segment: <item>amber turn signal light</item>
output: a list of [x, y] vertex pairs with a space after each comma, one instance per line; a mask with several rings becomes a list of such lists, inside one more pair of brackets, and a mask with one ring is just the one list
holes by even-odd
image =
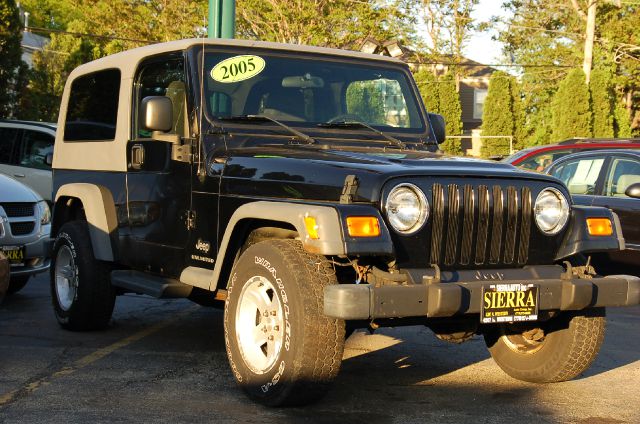
[[380, 235], [380, 227], [378, 219], [376, 217], [358, 216], [353, 216], [351, 217], [347, 217], [346, 221], [347, 221], [348, 232], [351, 237], [376, 237]]
[[318, 226], [315, 218], [310, 216], [306, 216], [304, 219], [305, 226], [307, 233], [311, 239], [319, 239], [319, 234], [318, 232], [319, 226]]
[[593, 236], [609, 236], [613, 234], [612, 224], [609, 218], [587, 218], [587, 225], [589, 234]]

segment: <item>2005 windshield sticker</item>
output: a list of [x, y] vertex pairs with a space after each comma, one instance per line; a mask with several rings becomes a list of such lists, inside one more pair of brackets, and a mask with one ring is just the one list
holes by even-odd
[[213, 80], [222, 83], [234, 83], [249, 79], [261, 73], [265, 67], [265, 60], [259, 56], [251, 55], [240, 55], [238, 56], [230, 57], [218, 63], [211, 71], [210, 75]]

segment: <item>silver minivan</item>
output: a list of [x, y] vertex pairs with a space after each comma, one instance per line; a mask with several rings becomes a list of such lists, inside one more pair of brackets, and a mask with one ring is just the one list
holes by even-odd
[[50, 240], [51, 216], [48, 204], [32, 189], [10, 177], [0, 174], [0, 252], [7, 257], [10, 268], [10, 281], [7, 294], [14, 293], [23, 288], [31, 276], [48, 270], [50, 265], [49, 253], [51, 244]]
[[51, 166], [51, 161], [56, 128], [55, 124], [37, 122], [10, 120], [0, 120], [0, 172], [10, 176], [30, 187], [38, 193], [44, 200], [51, 202], [52, 183]]

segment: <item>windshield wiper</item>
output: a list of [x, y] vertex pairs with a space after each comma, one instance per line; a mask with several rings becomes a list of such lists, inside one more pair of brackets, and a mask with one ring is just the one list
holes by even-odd
[[351, 121], [341, 121], [327, 122], [318, 124], [319, 127], [323, 127], [328, 128], [361, 127], [366, 128], [385, 138], [393, 144], [401, 149], [406, 149], [407, 147], [405, 143], [398, 139], [382, 132], [367, 124], [363, 122], [359, 121], [349, 120]]
[[229, 116], [223, 116], [215, 118], [221, 121], [267, 121], [272, 122], [280, 126], [288, 131], [295, 136], [295, 138], [308, 144], [312, 144], [316, 143], [316, 140], [308, 135], [301, 132], [277, 120], [264, 115], [231, 115]]

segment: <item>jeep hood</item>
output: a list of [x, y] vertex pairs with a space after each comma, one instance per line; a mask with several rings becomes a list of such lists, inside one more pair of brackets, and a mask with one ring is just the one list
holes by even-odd
[[346, 175], [356, 175], [359, 180], [358, 201], [378, 201], [382, 187], [388, 180], [395, 179], [410, 181], [412, 177], [435, 176], [450, 176], [476, 178], [497, 178], [542, 181], [558, 184], [558, 180], [548, 175], [525, 171], [508, 164], [492, 161], [448, 156], [438, 153], [423, 151], [378, 148], [360, 152], [308, 146], [272, 146], [265, 148], [230, 149], [223, 176], [223, 192], [260, 196], [296, 198], [312, 200], [338, 201]]

